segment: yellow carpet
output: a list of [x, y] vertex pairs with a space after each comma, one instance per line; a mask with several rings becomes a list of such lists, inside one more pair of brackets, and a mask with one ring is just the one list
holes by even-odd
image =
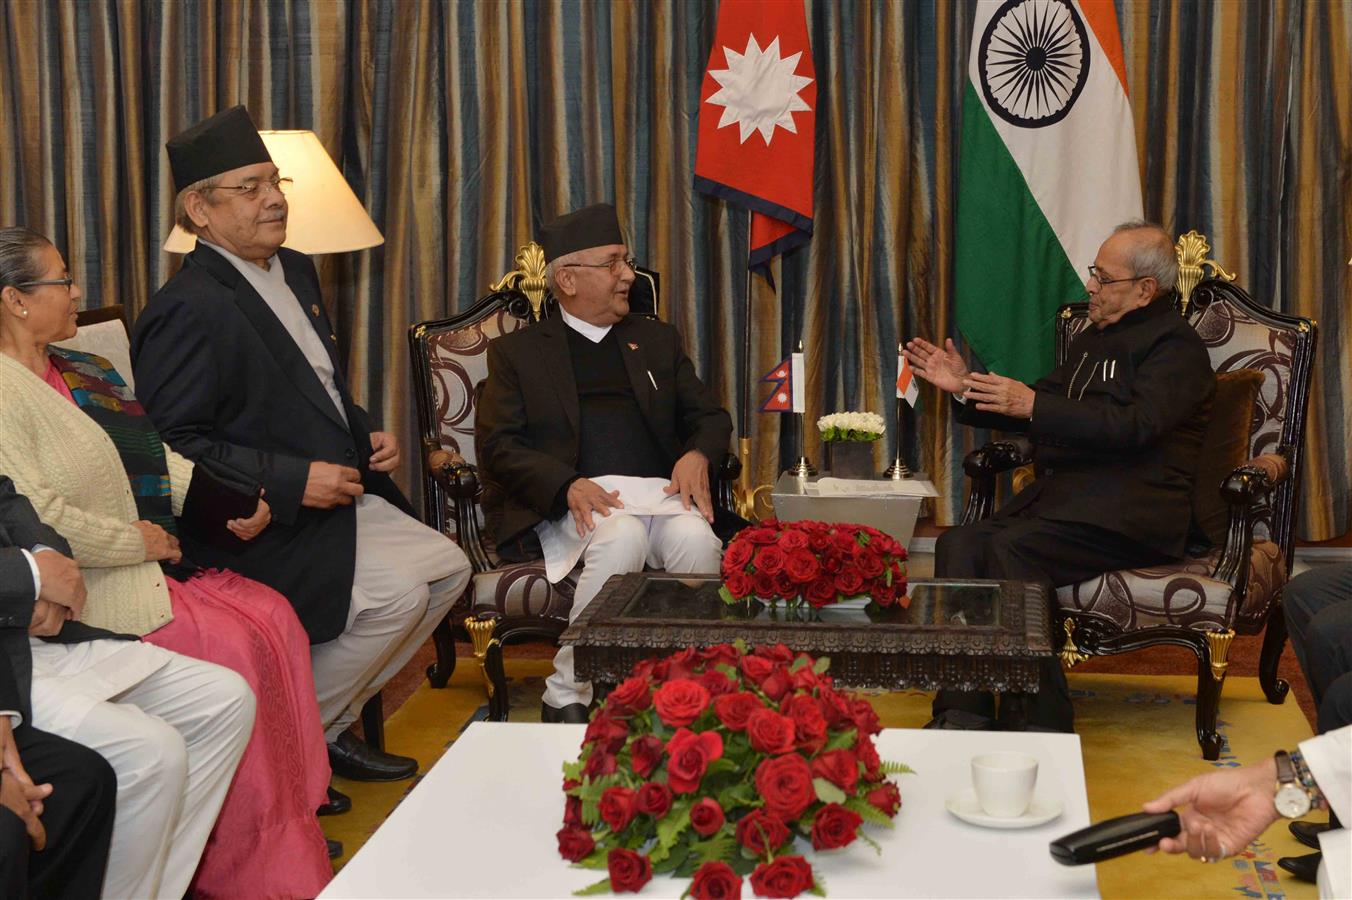
[[[1219, 762], [1202, 761], [1194, 736], [1193, 677], [1072, 674], [1069, 679], [1074, 694], [1092, 818], [1096, 820], [1139, 810], [1141, 802], [1194, 775], [1259, 760], [1277, 748], [1291, 748], [1311, 732], [1293, 699], [1279, 707], [1266, 703], [1255, 678], [1229, 678], [1222, 699], [1220, 730], [1227, 743]], [[1098, 866], [1099, 887], [1104, 898], [1172, 898], [1237, 897], [1303, 900], [1317, 896], [1316, 887], [1292, 880], [1275, 865], [1278, 857], [1306, 853], [1279, 822], [1240, 856], [1211, 867], [1180, 857], [1132, 855]], [[425, 684], [386, 722], [386, 741], [390, 751], [417, 757], [425, 773], [473, 716], [482, 715], [485, 696], [475, 661], [463, 659], [446, 690], [432, 690]], [[355, 808], [346, 815], [321, 819], [328, 836], [343, 841], [347, 855], [335, 862], [338, 867], [358, 849], [415, 782], [368, 784], [335, 779], [335, 786], [352, 796]], [[538, 721], [539, 699], [551, 660], [510, 660], [512, 721]], [[886, 727], [920, 727], [929, 719], [929, 695], [916, 691], [869, 694]], [[454, 809], [447, 814], [474, 814]]]

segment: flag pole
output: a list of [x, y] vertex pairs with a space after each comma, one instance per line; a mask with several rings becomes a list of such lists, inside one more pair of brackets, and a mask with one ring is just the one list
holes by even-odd
[[[901, 480], [911, 477], [912, 473], [904, 461], [902, 448], [903, 426], [903, 414], [904, 401], [902, 397], [896, 397], [895, 402], [895, 439], [896, 443], [894, 461], [885, 472], [885, 477], [894, 480]], [[903, 351], [903, 344], [899, 343], [898, 348], [899, 359]]]
[[751, 335], [752, 317], [752, 273], [750, 259], [752, 232], [751, 228], [752, 212], [748, 209], [746, 231], [746, 282], [742, 363], [742, 376], [744, 395], [739, 417], [738, 458], [740, 469], [734, 489], [734, 507], [737, 514], [747, 520], [755, 521], [754, 508], [755, 493], [752, 487], [751, 446], [750, 429], [750, 408], [755, 399], [751, 371], [752, 339]]
[[[797, 478], [806, 478], [817, 474], [817, 470], [810, 460], [806, 455], [805, 413], [793, 412], [797, 422], [798, 439], [800, 454], [799, 458], [789, 471]], [[803, 354], [803, 344], [800, 338], [797, 344], [797, 354]], [[801, 386], [805, 393], [806, 385]]]

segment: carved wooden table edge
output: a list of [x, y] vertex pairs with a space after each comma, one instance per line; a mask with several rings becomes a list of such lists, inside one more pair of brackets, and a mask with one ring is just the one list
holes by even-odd
[[[574, 646], [577, 677], [606, 685], [618, 684], [640, 660], [688, 647], [707, 647], [741, 637], [751, 644], [783, 644], [791, 649], [831, 658], [830, 675], [844, 687], [888, 690], [953, 688], [961, 690], [1038, 691], [1040, 661], [1053, 657], [1050, 615], [1044, 590], [1030, 583], [961, 578], [964, 583], [988, 582], [1001, 585], [1007, 624], [1003, 632], [965, 632], [937, 625], [866, 626], [850, 623], [815, 623], [808, 629], [802, 623], [713, 621], [688, 618], [647, 619], [638, 624], [614, 622], [652, 572], [613, 576], [561, 636], [560, 643]], [[716, 576], [662, 576], [684, 580], [715, 580]], [[928, 578], [915, 581], [929, 583], [945, 580]]]

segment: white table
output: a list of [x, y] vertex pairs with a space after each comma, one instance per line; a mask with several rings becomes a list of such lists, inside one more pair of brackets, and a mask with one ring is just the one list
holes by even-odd
[[[876, 740], [881, 757], [909, 764], [919, 774], [896, 777], [904, 800], [894, 830], [871, 828], [867, 831], [884, 846], [881, 857], [860, 840], [845, 850], [804, 854], [825, 881], [829, 897], [1097, 897], [1097, 884], [1093, 867], [1065, 868], [1051, 860], [1048, 841], [1090, 823], [1079, 742], [1075, 735], [888, 729]], [[558, 856], [555, 836], [562, 819], [561, 763], [577, 756], [585, 726], [479, 722], [473, 723], [321, 894], [323, 898], [465, 897], [563, 898], [606, 875], [601, 871], [574, 869]], [[1040, 759], [1038, 793], [1062, 798], [1063, 816], [1045, 825], [1024, 830], [989, 830], [962, 823], [945, 810], [946, 796], [970, 785], [970, 757], [997, 748], [1033, 753]], [[642, 896], [677, 898], [690, 881], [660, 875], [642, 889]], [[753, 897], [749, 883], [744, 882], [743, 895]]]

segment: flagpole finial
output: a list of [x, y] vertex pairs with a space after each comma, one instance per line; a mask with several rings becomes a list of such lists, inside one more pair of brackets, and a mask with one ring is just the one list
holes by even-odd
[[804, 353], [804, 347], [803, 343], [800, 338], [797, 343], [795, 352], [800, 353]]

